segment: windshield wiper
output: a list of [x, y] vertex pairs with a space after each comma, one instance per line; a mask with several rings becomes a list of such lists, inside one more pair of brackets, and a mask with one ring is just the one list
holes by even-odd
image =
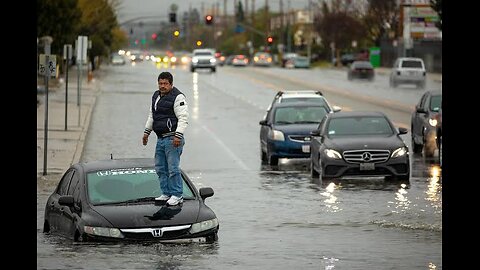
[[311, 123], [314, 124], [318, 124], [321, 122], [313, 121], [297, 121], [293, 123], [298, 124], [307, 124]]
[[142, 197], [144, 198], [140, 198], [132, 199], [124, 201], [116, 202], [112, 202], [112, 204], [122, 204], [135, 203], [140, 202], [155, 201], [155, 197]]

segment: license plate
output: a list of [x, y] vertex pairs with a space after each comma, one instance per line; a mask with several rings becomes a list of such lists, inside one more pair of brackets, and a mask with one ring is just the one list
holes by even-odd
[[310, 151], [310, 145], [302, 145], [302, 152], [307, 153], [311, 152]]
[[375, 164], [373, 163], [361, 163], [360, 166], [360, 170], [374, 170], [375, 168]]

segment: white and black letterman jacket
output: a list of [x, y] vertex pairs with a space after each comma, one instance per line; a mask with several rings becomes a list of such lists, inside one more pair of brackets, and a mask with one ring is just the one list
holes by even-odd
[[152, 96], [152, 100], [147, 119], [144, 132], [149, 135], [153, 130], [158, 137], [165, 137], [174, 136], [179, 138], [183, 138], [183, 135], [188, 124], [188, 107], [185, 95], [175, 87], [166, 95], [161, 97], [158, 89]]

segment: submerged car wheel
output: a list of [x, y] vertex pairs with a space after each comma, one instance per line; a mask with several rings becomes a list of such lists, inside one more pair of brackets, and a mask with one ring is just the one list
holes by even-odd
[[421, 144], [417, 144], [414, 139], [412, 134], [412, 142], [413, 152], [417, 154], [421, 153], [423, 148], [423, 145]]
[[267, 154], [268, 164], [272, 166], [277, 166], [278, 164], [279, 158], [275, 156], [274, 156], [267, 152]]
[[441, 168], [442, 166], [442, 149], [443, 151], [442, 146], [442, 140], [440, 136], [440, 142], [438, 148], [439, 146], [439, 162]]
[[317, 178], [319, 177], [319, 173], [315, 170], [313, 160], [311, 160], [310, 165], [311, 177], [313, 178]]
[[262, 164], [266, 164], [268, 161], [266, 153], [260, 148], [260, 153]]

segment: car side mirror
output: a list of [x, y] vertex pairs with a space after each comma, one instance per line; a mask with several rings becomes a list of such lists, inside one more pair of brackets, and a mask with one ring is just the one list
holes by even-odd
[[408, 132], [408, 130], [407, 129], [403, 127], [399, 127], [398, 130], [400, 135], [407, 134]]
[[212, 188], [210, 187], [203, 187], [199, 189], [200, 197], [204, 200], [209, 197], [213, 196], [214, 194], [214, 192]]
[[416, 107], [416, 112], [419, 113], [428, 113], [421, 107]]
[[310, 134], [312, 136], [320, 136], [320, 130], [313, 130], [315, 131], [311, 131]]
[[338, 106], [332, 106], [333, 112], [338, 112], [342, 110], [342, 108]]
[[267, 126], [269, 125], [267, 121], [268, 120], [261, 120], [259, 123], [260, 125]]
[[60, 196], [58, 200], [58, 202], [60, 205], [69, 206], [73, 206], [74, 204], [74, 199], [72, 195], [63, 195], [65, 196]]

